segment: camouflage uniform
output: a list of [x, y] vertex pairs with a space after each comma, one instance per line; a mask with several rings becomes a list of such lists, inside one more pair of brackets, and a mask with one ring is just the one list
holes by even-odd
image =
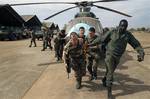
[[30, 48], [32, 45], [32, 43], [34, 43], [34, 47], [36, 47], [36, 43], [35, 39], [36, 41], [36, 36], [34, 31], [32, 30], [30, 31], [31, 37], [31, 42], [29, 46]]
[[[100, 57], [100, 52], [99, 54], [100, 50], [99, 47], [96, 45], [100, 43], [101, 42], [95, 42], [96, 41], [100, 41], [96, 39], [100, 38], [96, 35], [92, 38], [87, 38], [87, 41], [86, 41], [89, 46], [87, 50], [88, 50], [87, 53], [87, 68], [89, 72], [91, 75], [91, 81], [94, 77], [95, 80], [97, 77], [97, 70], [98, 64]], [[94, 42], [94, 45], [93, 43]]]
[[51, 43], [53, 32], [53, 30], [49, 30], [48, 33], [48, 45], [51, 50], [54, 48], [52, 46]]
[[111, 87], [112, 86], [113, 78], [113, 74], [116, 68], [119, 63], [120, 59], [122, 55], [125, 51], [127, 44], [128, 42], [139, 54], [140, 55], [144, 56], [144, 51], [139, 42], [129, 31], [126, 31], [123, 33], [122, 34], [117, 31], [119, 30], [113, 30], [109, 32], [104, 36], [104, 38], [103, 42], [105, 43], [106, 47], [106, 56], [105, 60], [106, 64], [106, 74], [103, 80], [105, 81], [107, 87]]
[[84, 74], [83, 75], [84, 67], [84, 63], [83, 65], [84, 60], [83, 56], [83, 52], [82, 47], [83, 49], [83, 44], [79, 44], [81, 43], [79, 41], [77, 46], [73, 46], [71, 42], [69, 41], [64, 48], [64, 55], [66, 56], [65, 59], [65, 60], [69, 60], [69, 65], [71, 66], [75, 73], [76, 80], [81, 86], [82, 77]]
[[45, 51], [43, 50], [47, 49], [48, 43], [48, 32], [49, 31], [43, 30], [43, 47], [42, 51]]
[[64, 40], [65, 36], [65, 34], [62, 34], [60, 32], [54, 40], [55, 45], [54, 43], [56, 58], [57, 56], [57, 61], [62, 59], [63, 50], [65, 42], [65, 38]]
[[86, 45], [86, 39], [87, 39], [85, 35], [83, 37], [79, 37], [81, 36], [78, 37], [83, 39], [83, 50], [84, 56], [84, 60], [83, 65], [84, 63], [83, 67], [84, 65], [83, 70], [84, 70], [83, 73], [84, 77], [86, 74], [86, 63], [87, 65], [86, 58], [86, 47], [85, 49]]

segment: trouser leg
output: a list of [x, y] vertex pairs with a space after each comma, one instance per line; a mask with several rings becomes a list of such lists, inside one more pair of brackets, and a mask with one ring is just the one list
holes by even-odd
[[29, 47], [33, 46], [32, 45], [32, 39], [31, 39]]
[[120, 58], [117, 58], [112, 56], [108, 56], [108, 58], [107, 56], [105, 60], [106, 64], [107, 73], [106, 76], [106, 80], [107, 86], [111, 86], [113, 81], [113, 75], [116, 68], [119, 63]]
[[57, 46], [55, 42], [54, 45], [55, 57], [57, 57]]
[[53, 48], [51, 44], [51, 40], [50, 37], [48, 41], [49, 45], [49, 47], [52, 51]]
[[106, 56], [105, 62], [106, 60], [107, 71], [108, 69], [106, 76], [106, 83], [108, 94], [108, 99], [112, 99], [113, 98], [112, 95], [112, 90], [113, 78], [113, 74], [116, 68], [119, 63], [120, 58], [115, 57], [111, 56]]
[[43, 47], [43, 49], [46, 49], [47, 47], [47, 40], [44, 40]]
[[98, 63], [98, 59], [94, 59], [93, 62], [94, 60], [93, 67], [93, 73], [94, 79], [97, 79], [97, 71]]
[[60, 45], [60, 59], [62, 59], [63, 53], [63, 45]]
[[82, 68], [82, 76], [85, 76], [86, 74], [86, 62], [84, 58], [83, 62], [81, 70]]
[[76, 89], [80, 89], [81, 88], [82, 78], [82, 72], [80, 66], [73, 66], [73, 69], [75, 73], [76, 83]]
[[112, 87], [107, 87], [107, 92], [108, 90], [107, 94], [107, 98], [109, 99], [113, 99], [112, 91]]
[[103, 86], [106, 87], [106, 78], [108, 71], [108, 67], [106, 66], [106, 62], [105, 65], [106, 71], [104, 76], [102, 80]]
[[106, 79], [107, 93], [107, 97], [108, 99], [112, 99], [112, 89], [113, 75], [113, 68], [114, 62], [113, 57], [106, 57], [106, 62], [107, 70]]
[[90, 74], [92, 75], [93, 73], [92, 69], [93, 61], [93, 60], [90, 56], [88, 59], [87, 68]]
[[34, 45], [34, 47], [38, 46], [36, 45], [36, 41], [34, 40], [33, 39]]
[[48, 45], [48, 40], [45, 40], [45, 49], [47, 49]]
[[90, 74], [90, 76], [89, 80], [93, 80], [94, 79], [93, 76], [93, 72], [92, 68], [93, 62], [93, 58], [91, 57], [88, 58], [87, 68]]
[[43, 49], [40, 51], [44, 51], [46, 48], [46, 41], [47, 40], [43, 39]]
[[57, 61], [59, 61], [60, 60], [59, 49], [56, 49], [56, 53]]

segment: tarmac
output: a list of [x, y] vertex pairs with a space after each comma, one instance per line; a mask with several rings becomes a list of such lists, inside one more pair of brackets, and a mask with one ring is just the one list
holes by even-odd
[[[47, 48], [46, 51], [41, 52], [42, 46], [42, 42], [37, 40], [37, 47], [33, 47], [29, 48], [28, 46], [30, 41], [29, 40], [11, 41], [0, 41], [0, 99], [107, 99], [107, 93], [106, 88], [102, 86], [101, 78], [104, 76], [105, 70], [104, 66], [99, 66], [98, 73], [98, 79], [93, 81], [88, 81], [88, 74], [83, 78], [82, 87], [80, 90], [75, 89], [75, 80], [73, 71], [72, 71], [68, 80], [67, 75], [65, 68], [65, 64], [62, 62], [57, 62], [54, 56], [54, 52]], [[129, 46], [128, 46], [127, 50], [124, 54], [118, 67], [114, 75], [114, 79], [113, 94], [115, 99], [150, 99], [150, 75], [149, 77], [150, 69], [150, 38], [149, 40], [150, 34], [146, 33], [138, 33], [134, 34], [137, 38], [141, 43], [145, 50], [146, 56], [144, 61], [139, 63], [137, 60], [137, 55], [135, 51]]]

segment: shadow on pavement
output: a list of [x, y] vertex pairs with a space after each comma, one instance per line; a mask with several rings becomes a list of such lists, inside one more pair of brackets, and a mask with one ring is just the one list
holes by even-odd
[[[114, 83], [113, 90], [115, 91], [119, 90], [121, 92], [114, 94], [114, 97], [122, 96], [136, 93], [140, 92], [149, 91], [150, 91], [150, 85], [145, 85], [143, 81], [142, 82], [139, 77], [139, 79], [129, 77], [131, 76], [129, 75], [120, 73], [116, 73], [115, 71], [114, 76]], [[105, 73], [105, 66], [101, 67], [98, 70], [98, 75], [97, 80], [99, 80], [99, 84], [96, 83], [92, 81], [85, 81], [83, 82], [83, 87], [86, 87], [90, 89], [89, 91], [99, 91], [106, 90], [106, 88], [102, 86], [101, 78], [102, 79], [104, 77]], [[128, 66], [122, 65], [128, 61], [133, 60], [133, 57], [128, 54], [130, 52], [125, 52], [122, 59], [121, 58], [120, 64], [119, 64], [117, 69], [121, 70], [128, 69]], [[84, 84], [85, 82], [86, 84], [85, 86]]]
[[120, 74], [121, 73], [116, 73], [114, 74], [118, 76], [117, 79], [116, 78], [114, 82], [117, 82], [117, 84], [114, 84], [113, 89], [114, 90], [121, 90], [121, 92], [114, 95], [115, 97], [120, 96], [122, 96], [136, 93], [146, 91], [150, 91], [150, 85], [145, 85], [144, 82], [138, 79], [134, 78], [132, 78], [128, 75]]
[[64, 62], [59, 61], [61, 62], [56, 62], [44, 63], [38, 64], [38, 66], [47, 66], [47, 65], [60, 64]]

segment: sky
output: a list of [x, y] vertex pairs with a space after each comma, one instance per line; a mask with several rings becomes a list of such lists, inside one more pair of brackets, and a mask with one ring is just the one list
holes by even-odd
[[[99, 19], [103, 27], [114, 27], [118, 25], [120, 20], [123, 19], [127, 19], [129, 23], [129, 28], [135, 27], [133, 28], [142, 27], [150, 27], [150, 8], [149, 3], [150, 5], [150, 0], [128, 0], [126, 1], [120, 1], [105, 3], [99, 3], [95, 4], [98, 5], [111, 8], [128, 14], [134, 17], [129, 18], [112, 12], [100, 9], [94, 7], [93, 6], [91, 11], [95, 13], [95, 14]], [[17, 6], [13, 7], [17, 13], [18, 12], [21, 15], [37, 15], [37, 16], [41, 21], [45, 21], [42, 19], [44, 19], [53, 14], [66, 8], [74, 6], [75, 5], [67, 5], [61, 4], [57, 5], [51, 4], [47, 5], [39, 5], [21, 6]], [[74, 9], [73, 9], [58, 15], [48, 20], [48, 21], [53, 22], [57, 24], [62, 28], [64, 24], [67, 24], [70, 20], [74, 18], [74, 16], [79, 10], [80, 9], [76, 8]], [[0, 0], [0, 4], [10, 4], [19, 3], [36, 2], [56, 2], [55, 0]], [[57, 0], [57, 2], [65, 2], [63, 1], [69, 2], [82, 1], [84, 0]], [[88, 0], [86, 1], [90, 1], [92, 0]]]

